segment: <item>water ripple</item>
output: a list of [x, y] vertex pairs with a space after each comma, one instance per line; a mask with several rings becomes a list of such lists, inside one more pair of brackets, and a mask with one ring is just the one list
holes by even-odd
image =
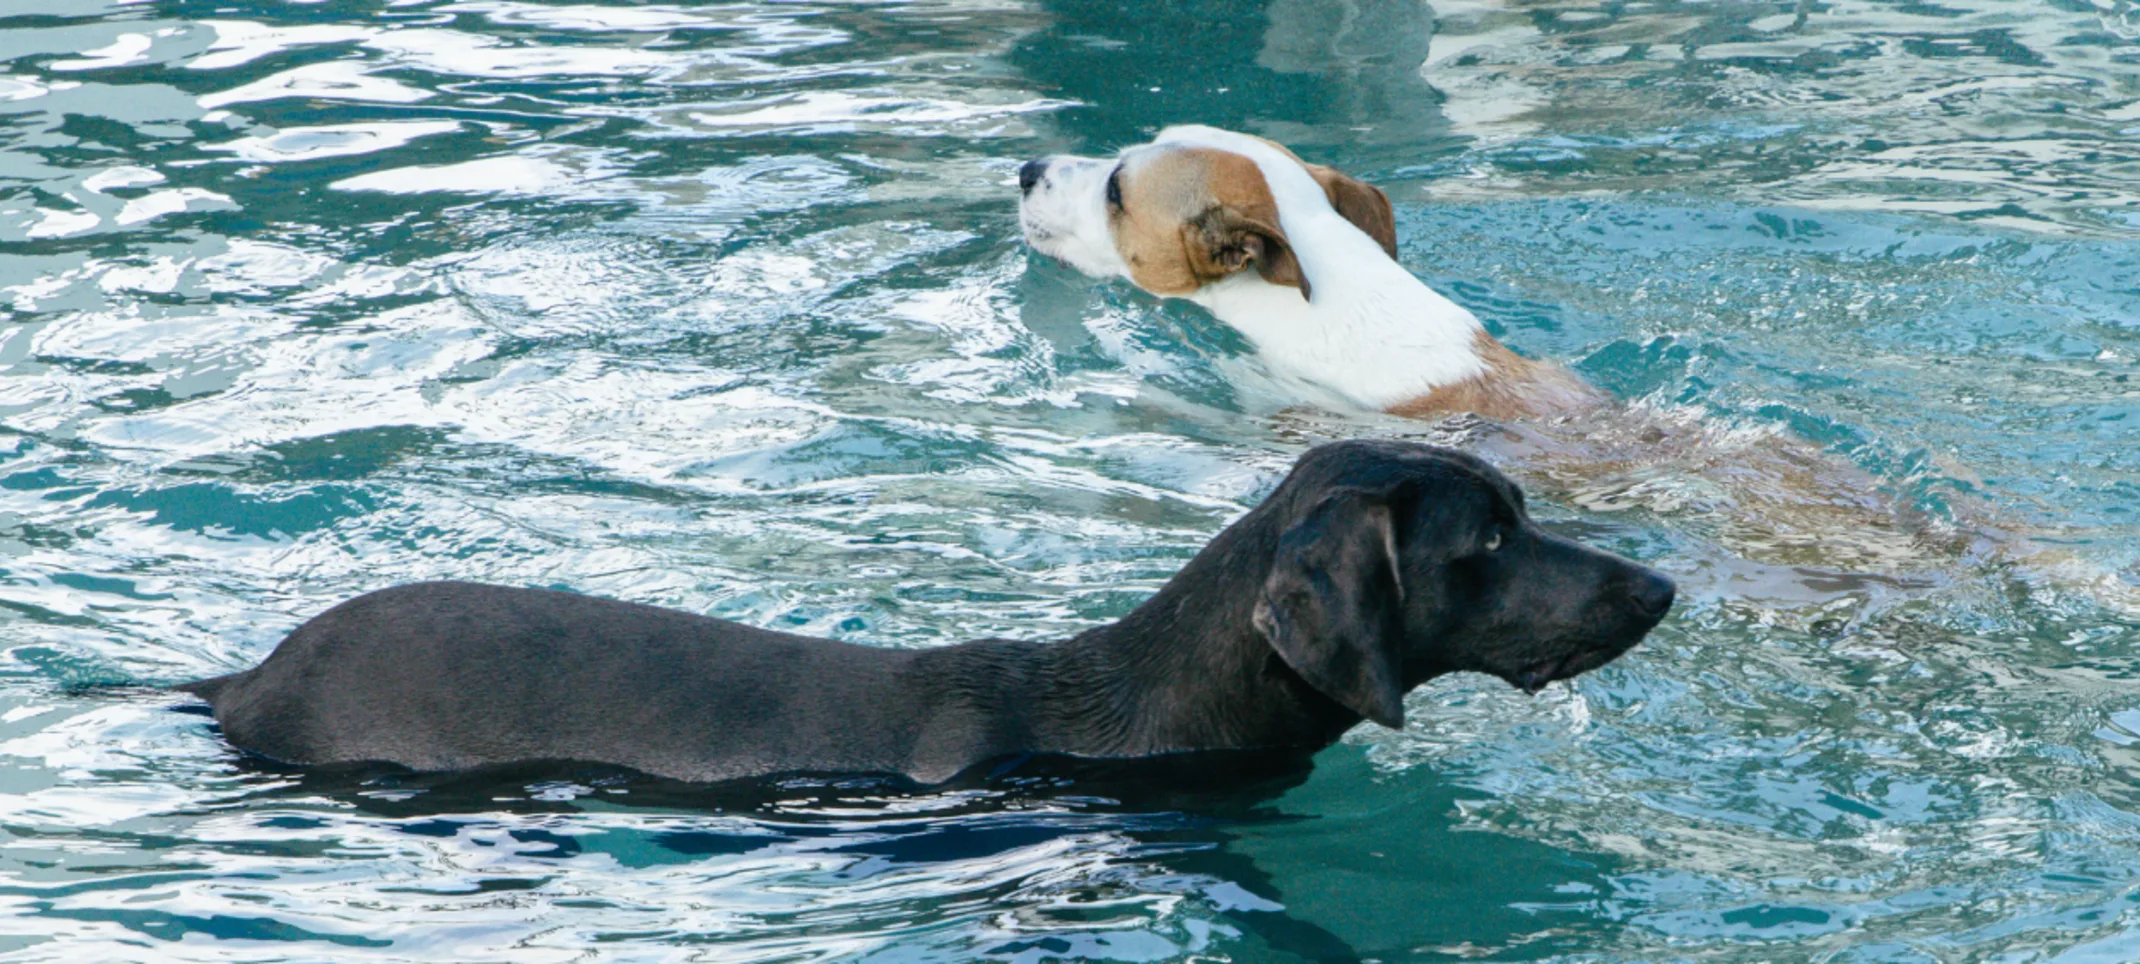
[[[30, 1], [0, 21], [0, 719], [0, 951], [22, 959], [1000, 959], [2129, 960], [2140, 928], [2140, 702], [2131, 695], [2140, 624], [2112, 602], [2140, 592], [2135, 443], [2140, 331], [2134, 12], [2121, 3], [1349, 3], [1237, 0], [1117, 6], [1007, 0], [615, 6], [432, 0], [316, 5]], [[1930, 514], [1971, 505], [2043, 544], [2026, 560], [1973, 550], [1867, 573], [1832, 559], [1747, 559], [1695, 480], [1660, 462], [1641, 485], [1538, 500], [1548, 525], [1671, 569], [1686, 590], [1676, 615], [1626, 660], [1531, 700], [1483, 678], [1444, 678], [1414, 693], [1406, 733], [1360, 728], [1296, 785], [1181, 796], [1024, 770], [930, 792], [817, 780], [713, 792], [597, 770], [431, 778], [384, 772], [299, 775], [239, 759], [186, 703], [143, 688], [249, 664], [305, 617], [361, 591], [427, 577], [566, 587], [882, 646], [1060, 636], [1125, 613], [1320, 439], [1375, 434], [1481, 446], [1485, 432], [1297, 407], [1234, 336], [1200, 312], [1028, 260], [1012, 241], [1015, 166], [1047, 151], [1103, 151], [1186, 119], [1246, 127], [1378, 181], [1396, 197], [1403, 260], [1525, 353], [1566, 360], [1611, 391], [1747, 441], [1798, 435]]]

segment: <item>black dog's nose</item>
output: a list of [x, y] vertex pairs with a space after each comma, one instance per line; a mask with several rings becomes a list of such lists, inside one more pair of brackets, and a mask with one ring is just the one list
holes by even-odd
[[1675, 584], [1668, 578], [1654, 571], [1646, 571], [1632, 581], [1629, 598], [1633, 606], [1645, 617], [1661, 619], [1669, 609], [1674, 601], [1676, 590]]
[[1036, 159], [1025, 163], [1018, 170], [1018, 182], [1022, 193], [1029, 193], [1040, 180], [1047, 167], [1045, 159]]

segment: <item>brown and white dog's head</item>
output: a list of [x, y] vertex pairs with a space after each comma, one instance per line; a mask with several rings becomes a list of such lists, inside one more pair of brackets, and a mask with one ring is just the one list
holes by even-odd
[[1291, 235], [1317, 228], [1307, 210], [1281, 210], [1281, 206], [1306, 207], [1289, 167], [1311, 179], [1318, 194], [1311, 205], [1335, 213], [1395, 258], [1395, 226], [1390, 202], [1381, 190], [1325, 166], [1306, 164], [1282, 146], [1261, 138], [1197, 126], [1168, 127], [1154, 142], [1125, 149], [1113, 158], [1050, 156], [1027, 162], [1019, 171], [1021, 226], [1031, 247], [1095, 277], [1121, 277], [1158, 296], [1187, 296], [1251, 267], [1265, 282], [1297, 288], [1302, 299], [1313, 298], [1312, 273], [1304, 267], [1301, 246], [1330, 240]]

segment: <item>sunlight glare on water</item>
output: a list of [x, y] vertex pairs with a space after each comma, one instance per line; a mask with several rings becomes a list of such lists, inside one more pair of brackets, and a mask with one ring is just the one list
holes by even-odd
[[[18, 960], [1535, 960], [2140, 961], [2140, 518], [2140, 12], [2124, 0], [1685, 3], [946, 0], [648, 5], [412, 0], [330, 3], [16, 0], [0, 12], [0, 746], [0, 952]], [[1735, 432], [1795, 434], [1933, 517], [1995, 517], [2044, 551], [1929, 555], [1894, 573], [1763, 557], [1725, 538], [1698, 479], [1661, 469], [1640, 493], [1539, 488], [1533, 511], [1556, 528], [1668, 569], [1684, 588], [1674, 616], [1626, 659], [1532, 699], [1484, 677], [1446, 677], [1413, 694], [1405, 733], [1361, 726], [1293, 788], [1138, 799], [1040, 775], [915, 794], [864, 781], [715, 792], [600, 771], [449, 777], [299, 774], [242, 762], [186, 703], [147, 688], [250, 666], [301, 620], [359, 592], [431, 577], [568, 588], [879, 646], [1062, 636], [1123, 614], [1271, 487], [1309, 443], [1391, 435], [1475, 444], [1491, 432], [1304, 407], [1274, 390], [1244, 341], [1205, 314], [1030, 257], [1016, 241], [1015, 168], [1042, 153], [1106, 153], [1180, 121], [1251, 130], [1381, 185], [1395, 201], [1403, 262], [1527, 355], [1562, 360], [1615, 393]]]

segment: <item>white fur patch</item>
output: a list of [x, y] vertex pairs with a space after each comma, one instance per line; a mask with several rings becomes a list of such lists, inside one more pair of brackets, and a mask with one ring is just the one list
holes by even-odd
[[1020, 222], [1028, 244], [1044, 254], [1058, 258], [1090, 276], [1129, 278], [1130, 272], [1111, 237], [1105, 187], [1115, 163], [1109, 160], [1059, 156], [1046, 158], [1046, 169], [1040, 182], [1020, 200]]

